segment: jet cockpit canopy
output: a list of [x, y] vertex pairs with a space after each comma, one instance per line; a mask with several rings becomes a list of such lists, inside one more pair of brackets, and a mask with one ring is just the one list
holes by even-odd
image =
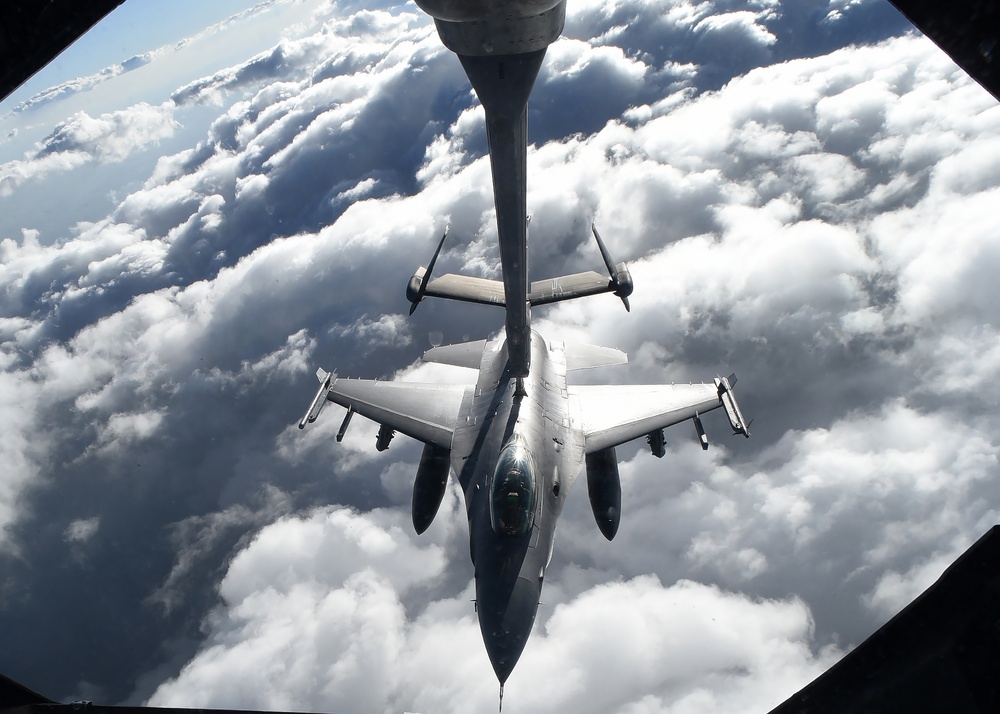
[[522, 440], [515, 435], [501, 451], [494, 473], [491, 486], [490, 515], [492, 528], [497, 535], [517, 537], [528, 535], [533, 524], [536, 496], [536, 480], [534, 463], [530, 453]]

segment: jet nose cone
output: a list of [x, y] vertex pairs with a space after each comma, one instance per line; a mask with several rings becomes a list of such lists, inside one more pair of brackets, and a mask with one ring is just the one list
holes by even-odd
[[533, 625], [539, 601], [540, 585], [520, 576], [516, 581], [507, 602], [497, 601], [488, 596], [478, 598], [479, 621], [486, 649], [500, 684], [504, 684], [517, 662], [524, 648]]

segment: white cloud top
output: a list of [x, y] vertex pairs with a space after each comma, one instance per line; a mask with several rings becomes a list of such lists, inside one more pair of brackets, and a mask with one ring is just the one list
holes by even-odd
[[[70, 178], [81, 195], [111, 166], [134, 168], [158, 141], [183, 144], [116, 183], [110, 209], [94, 216], [50, 200], [74, 229], [52, 238], [30, 224], [0, 223], [0, 461], [0, 542], [14, 592], [34, 591], [40, 612], [74, 612], [74, 621], [136, 620], [145, 626], [125, 634], [103, 658], [119, 680], [70, 659], [54, 668], [126, 698], [166, 705], [359, 711], [461, 711], [495, 706], [495, 687], [472, 608], [464, 504], [453, 489], [431, 531], [418, 539], [409, 528], [409, 491], [420, 450], [400, 437], [384, 455], [373, 452], [374, 426], [356, 418], [343, 445], [332, 442], [342, 415], [333, 407], [306, 433], [292, 427], [314, 389], [316, 366], [370, 379], [444, 373], [412, 364], [430, 340], [481, 339], [502, 326], [498, 310], [427, 302], [409, 319], [402, 288], [450, 223], [439, 270], [496, 275], [496, 235], [482, 115], [457, 60], [442, 48], [428, 19], [410, 8], [356, 10], [335, 2], [269, 50], [178, 87], [169, 101], [66, 117], [27, 156], [0, 166], [2, 201], [28, 201], [38, 187]], [[682, 426], [668, 432], [664, 460], [622, 447], [623, 520], [614, 544], [601, 539], [582, 491], [569, 495], [538, 622], [504, 698], [517, 711], [670, 712], [765, 710], [790, 695], [908, 602], [996, 520], [1000, 354], [995, 313], [1000, 242], [993, 229], [1000, 192], [1000, 115], [995, 102], [923, 38], [906, 35], [846, 48], [836, 33], [881, 11], [872, 3], [830, 2], [826, 23], [809, 25], [799, 2], [570, 3], [566, 37], [551, 47], [531, 102], [528, 184], [533, 278], [597, 268], [601, 260], [587, 233], [593, 217], [616, 258], [629, 260], [636, 287], [628, 316], [616, 299], [598, 297], [537, 311], [536, 326], [547, 335], [628, 350], [631, 366], [580, 378], [638, 383], [701, 380], [736, 369], [744, 412], [756, 417], [750, 442], [731, 442], [723, 419], [705, 420], [714, 447], [705, 455]], [[106, 599], [69, 606], [40, 585], [25, 562], [65, 563], [84, 579], [114, 562], [134, 589], [103, 588]], [[187, 142], [185, 121], [204, 127]]]

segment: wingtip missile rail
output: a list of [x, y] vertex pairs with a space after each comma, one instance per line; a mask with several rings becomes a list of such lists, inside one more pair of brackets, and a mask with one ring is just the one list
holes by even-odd
[[724, 407], [733, 430], [734, 434], [741, 434], [748, 438], [750, 437], [749, 427], [740, 410], [733, 391], [733, 385], [737, 382], [735, 373], [727, 377], [716, 377], [714, 381], [718, 390], [719, 397], [721, 402]]
[[304, 429], [306, 425], [315, 422], [326, 403], [330, 390], [337, 379], [336, 371], [328, 373], [320, 367], [316, 374], [321, 384], [310, 406], [298, 424], [298, 429]]

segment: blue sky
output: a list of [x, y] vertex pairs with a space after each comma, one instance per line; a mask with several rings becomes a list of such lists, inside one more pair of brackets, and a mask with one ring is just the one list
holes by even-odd
[[[0, 627], [19, 647], [0, 654], [0, 671], [55, 698], [168, 705], [354, 711], [459, 711], [495, 705], [495, 684], [470, 603], [472, 574], [461, 493], [453, 483], [432, 529], [418, 538], [409, 523], [409, 497], [420, 449], [399, 437], [385, 454], [373, 450], [376, 427], [357, 418], [343, 444], [335, 443], [336, 409], [303, 433], [294, 426], [314, 391], [316, 366], [359, 377], [469, 380], [469, 373], [418, 362], [432, 338], [450, 342], [487, 337], [501, 329], [501, 314], [476, 306], [427, 303], [410, 318], [403, 287], [450, 223], [441, 270], [487, 275], [496, 269], [496, 238], [481, 110], [458, 63], [414, 5], [308, 2], [232, 3], [140, 22], [147, 5], [133, 1], [0, 110], [0, 460]], [[614, 543], [602, 539], [578, 483], [562, 515], [538, 623], [504, 697], [518, 711], [666, 712], [767, 710], [820, 673], [918, 594], [997, 519], [1000, 506], [996, 210], [1000, 189], [1000, 108], [886, 3], [794, 0], [570, 1], [565, 36], [550, 48], [530, 102], [529, 202], [534, 278], [600, 267], [587, 227], [594, 218], [616, 258], [629, 261], [636, 287], [629, 314], [609, 295], [537, 310], [536, 325], [546, 337], [602, 344], [628, 351], [630, 364], [585, 378], [634, 384], [703, 380], [736, 370], [743, 410], [755, 420], [752, 440], [729, 440], [724, 417], [705, 420], [713, 446], [704, 454], [683, 426], [667, 432], [667, 457], [654, 460], [640, 444], [620, 449], [624, 518]], [[600, 692], [587, 684], [613, 670]]]
[[153, 0], [129, 0], [107, 16], [87, 33], [27, 81], [0, 106], [16, 105], [38, 92], [76, 77], [89, 75], [132, 57], [165, 45], [173, 44], [188, 37], [205, 28], [255, 4], [240, 0], [220, 0], [211, 3], [183, 0], [167, 4]]

